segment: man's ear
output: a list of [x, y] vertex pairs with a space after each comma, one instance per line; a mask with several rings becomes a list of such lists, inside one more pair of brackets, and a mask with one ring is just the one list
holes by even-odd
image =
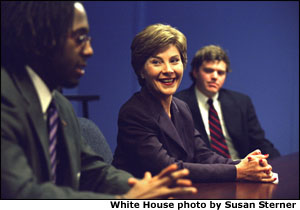
[[194, 68], [193, 67], [192, 74], [195, 80], [197, 77], [197, 70]]

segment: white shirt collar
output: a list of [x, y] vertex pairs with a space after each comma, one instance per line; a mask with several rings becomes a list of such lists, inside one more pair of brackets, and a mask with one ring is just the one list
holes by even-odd
[[[196, 97], [200, 103], [204, 104], [203, 105], [207, 104], [207, 102], [209, 98], [200, 91], [199, 91], [197, 87], [195, 85], [195, 89]], [[218, 91], [212, 98], [213, 102], [213, 103], [218, 99], [219, 93]]]
[[41, 104], [42, 112], [45, 114], [52, 99], [52, 95], [48, 87], [45, 83], [40, 77], [30, 66], [26, 65], [25, 67], [30, 77], [37, 92], [40, 103]]

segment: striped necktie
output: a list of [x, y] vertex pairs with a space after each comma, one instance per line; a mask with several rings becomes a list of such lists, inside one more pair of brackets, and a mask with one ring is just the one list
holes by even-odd
[[56, 107], [54, 103], [54, 100], [52, 100], [47, 111], [48, 119], [48, 123], [49, 143], [49, 149], [51, 168], [51, 179], [55, 184], [56, 180], [56, 176], [57, 157], [57, 151], [56, 147], [57, 143], [57, 137], [59, 120], [58, 113]]
[[223, 134], [219, 118], [217, 113], [213, 105], [213, 103], [212, 99], [208, 99], [209, 109], [209, 123], [211, 142], [211, 146], [212, 150], [225, 157], [230, 158], [230, 156], [227, 144], [225, 140], [225, 138]]

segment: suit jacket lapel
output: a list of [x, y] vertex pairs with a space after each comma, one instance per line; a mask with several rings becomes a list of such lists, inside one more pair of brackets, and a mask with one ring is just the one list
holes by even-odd
[[194, 87], [196, 86], [192, 85], [189, 89], [189, 96], [187, 100], [190, 100], [188, 104], [191, 106], [189, 106], [194, 119], [195, 128], [199, 131], [202, 137], [202, 138], [206, 143], [209, 148], [210, 146], [210, 144], [208, 136], [205, 128], [200, 110], [198, 104]]
[[236, 123], [239, 122], [239, 111], [236, 106], [235, 102], [229, 97], [231, 96], [227, 96], [223, 95], [225, 94], [223, 90], [220, 90], [219, 95], [219, 99], [221, 103], [221, 105], [223, 116], [226, 126], [228, 132], [231, 137], [235, 136], [234, 135], [234, 130], [239, 126], [236, 126]]
[[184, 146], [184, 144], [181, 139], [176, 128], [175, 127], [172, 121], [164, 110], [162, 106], [152, 94], [150, 94], [146, 88], [141, 89], [141, 93], [144, 99], [146, 104], [148, 104], [149, 109], [152, 116], [156, 118], [158, 123], [158, 126], [174, 141], [185, 151], [187, 150]]
[[[22, 72], [18, 73], [20, 74], [13, 74], [14, 79], [16, 83], [16, 85], [23, 96], [28, 105], [27, 107], [28, 113], [28, 117], [32, 123], [33, 127], [33, 132], [36, 132], [39, 142], [36, 142], [41, 145], [45, 158], [46, 159], [48, 164], [49, 174], [50, 176], [50, 161], [48, 153], [49, 144], [48, 135], [47, 124], [45, 120], [43, 118], [43, 114], [41, 108], [40, 102], [38, 96], [30, 78], [26, 71]], [[20, 75], [23, 74], [25, 75]]]
[[165, 112], [159, 115], [158, 122], [160, 128], [174, 141], [181, 147], [186, 151], [186, 149], [182, 140], [179, 135], [177, 130], [174, 125], [172, 121]]
[[[76, 174], [81, 170], [77, 167], [79, 162], [78, 158], [81, 156], [78, 153], [78, 148], [77, 150], [78, 143], [73, 142], [77, 140], [73, 139], [76, 138], [80, 139], [82, 137], [80, 136], [74, 136], [74, 130], [76, 130], [77, 129], [71, 126], [68, 122], [71, 120], [67, 118], [68, 115], [65, 110], [61, 100], [57, 96], [58, 93], [55, 91], [53, 95], [56, 105], [59, 117], [61, 124], [62, 135], [60, 135], [59, 141], [65, 145], [64, 155], [60, 157], [66, 158], [68, 159], [63, 161], [66, 161], [68, 166], [71, 170], [64, 170], [65, 173], [69, 173], [71, 174], [66, 174], [64, 175], [69, 177], [68, 183], [69, 182], [71, 186], [79, 187], [79, 181], [76, 177], [80, 174]], [[79, 155], [74, 155], [74, 154], [78, 154]]]

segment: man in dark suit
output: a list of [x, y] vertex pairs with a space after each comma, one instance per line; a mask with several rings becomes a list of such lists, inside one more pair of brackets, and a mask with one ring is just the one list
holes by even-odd
[[209, 147], [211, 142], [209, 125], [209, 106], [207, 102], [209, 98], [213, 99], [213, 104], [219, 116], [223, 133], [232, 159], [237, 159], [244, 158], [250, 152], [256, 149], [260, 149], [265, 154], [269, 154], [271, 159], [280, 155], [278, 151], [269, 140], [265, 139], [265, 134], [259, 123], [255, 110], [250, 98], [246, 95], [233, 91], [222, 88], [226, 78], [227, 74], [231, 71], [229, 58], [226, 53], [220, 46], [210, 45], [202, 48], [198, 51], [192, 61], [192, 68], [190, 74], [194, 84], [189, 88], [176, 93], [175, 96], [186, 102], [191, 110], [196, 129], [201, 133], [203, 139]]
[[[79, 82], [79, 78], [83, 76], [87, 58], [93, 55], [93, 51], [88, 34], [89, 28], [87, 17], [83, 5], [78, 2], [35, 2], [12, 2], [1, 2], [1, 199], [105, 199], [126, 198], [130, 199], [139, 198], [160, 198], [180, 194], [196, 192], [196, 188], [190, 187], [191, 182], [181, 178], [188, 175], [188, 170], [177, 170], [177, 165], [171, 165], [154, 178], [148, 171], [143, 180], [137, 180], [127, 173], [103, 162], [103, 158], [94, 153], [82, 139], [77, 118], [69, 101], [55, 89], [62, 87], [75, 87]], [[51, 115], [47, 114], [49, 107], [54, 110]]]

